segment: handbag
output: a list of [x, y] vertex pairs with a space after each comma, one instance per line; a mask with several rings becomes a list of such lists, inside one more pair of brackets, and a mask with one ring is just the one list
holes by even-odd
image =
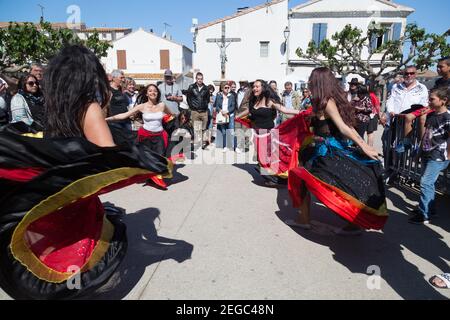
[[221, 111], [216, 114], [216, 123], [219, 124], [228, 124], [229, 122], [229, 117], [228, 115], [224, 116]]

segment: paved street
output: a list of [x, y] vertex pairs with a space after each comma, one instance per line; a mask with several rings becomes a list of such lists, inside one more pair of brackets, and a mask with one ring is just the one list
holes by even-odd
[[[440, 202], [440, 218], [431, 226], [417, 226], [409, 224], [405, 212], [416, 204], [416, 195], [392, 189], [388, 191], [390, 218], [384, 232], [366, 232], [362, 237], [350, 238], [336, 236], [333, 230], [345, 224], [340, 219], [319, 204], [313, 206], [314, 229], [310, 231], [293, 230], [282, 222], [287, 218], [295, 218], [296, 212], [291, 207], [286, 189], [270, 189], [260, 186], [262, 180], [250, 165], [187, 165], [178, 169], [169, 192], [137, 185], [106, 195], [103, 199], [127, 210], [126, 222], [128, 226], [129, 250], [118, 274], [97, 298], [105, 299], [293, 299], [450, 299], [450, 290], [437, 291], [426, 282], [429, 277], [442, 271], [449, 271], [450, 216], [447, 203]], [[382, 274], [379, 289], [369, 290], [367, 283], [377, 286], [377, 279], [369, 278], [368, 271], [369, 266], [378, 266]]]

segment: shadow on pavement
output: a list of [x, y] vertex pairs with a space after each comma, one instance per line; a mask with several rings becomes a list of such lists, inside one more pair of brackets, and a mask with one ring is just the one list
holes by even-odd
[[[333, 253], [334, 260], [347, 268], [353, 273], [365, 274], [369, 276], [368, 270], [369, 266], [379, 266], [381, 270], [381, 276], [388, 284], [394, 290], [404, 299], [437, 300], [448, 299], [426, 282], [432, 275], [424, 274], [419, 271], [418, 267], [404, 258], [409, 255], [407, 249], [444, 272], [449, 272], [449, 266], [445, 260], [450, 260], [450, 250], [440, 234], [428, 227], [408, 224], [409, 215], [396, 211], [390, 211], [390, 217], [383, 233], [379, 232], [366, 232], [360, 237], [343, 237], [335, 235], [334, 230], [347, 224], [326, 208], [316, 203], [311, 208], [312, 220], [318, 221], [311, 231], [291, 229], [302, 237], [317, 244], [328, 247]], [[295, 218], [298, 211], [292, 207], [287, 190], [278, 190], [278, 203], [280, 210], [275, 213], [282, 221]], [[394, 197], [389, 192], [389, 197], [397, 208], [403, 211], [405, 206]], [[450, 218], [442, 216], [442, 224], [449, 226]]]
[[[233, 164], [233, 167], [235, 167], [244, 171], [245, 171], [251, 175], [253, 179], [252, 183], [258, 186], [267, 188], [268, 187], [264, 184], [266, 180], [263, 178], [259, 172], [259, 167], [255, 164]], [[279, 189], [285, 189], [288, 187], [285, 185], [280, 185], [275, 188]]]
[[[398, 209], [402, 212], [409, 214], [412, 210], [417, 209], [420, 196], [419, 193], [410, 191], [409, 189], [401, 188], [402, 196], [388, 189], [387, 192], [387, 196], [391, 201], [393, 203], [394, 207]], [[435, 209], [438, 217], [432, 219], [431, 222], [432, 224], [442, 228], [447, 232], [450, 233], [450, 212], [448, 208], [450, 208], [450, 196], [436, 196], [436, 202]], [[404, 200], [402, 195], [411, 200], [416, 202], [418, 204], [413, 206]]]
[[95, 299], [108, 300], [115, 300], [122, 299], [128, 295], [138, 283], [143, 276], [147, 267], [162, 261], [172, 259], [180, 263], [191, 258], [193, 250], [193, 245], [181, 240], [170, 239], [158, 236], [157, 231], [157, 226], [159, 222], [160, 211], [155, 208], [149, 208], [132, 214], [124, 215], [123, 220], [127, 227], [128, 245], [128, 250], [124, 260], [118, 269], [106, 285], [99, 289], [96, 293]]

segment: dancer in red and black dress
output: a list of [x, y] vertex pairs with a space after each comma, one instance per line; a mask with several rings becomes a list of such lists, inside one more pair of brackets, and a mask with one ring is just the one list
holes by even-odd
[[[61, 299], [84, 298], [108, 281], [125, 256], [127, 246], [126, 229], [119, 216], [105, 209], [99, 199], [99, 195], [136, 183], [144, 182], [151, 175], [170, 175], [169, 162], [145, 146], [124, 145], [118, 148], [104, 118], [103, 108], [108, 104], [110, 95], [108, 82], [104, 69], [95, 55], [89, 49], [79, 46], [64, 48], [49, 64], [44, 79], [46, 106], [46, 116], [44, 124], [44, 139], [17, 134], [26, 127], [14, 124], [0, 134], [0, 286], [12, 297], [18, 299]], [[68, 284], [73, 276], [78, 277], [79, 286], [72, 290]], [[28, 135], [36, 133], [30, 127]]]
[[281, 141], [284, 133], [291, 130], [295, 121], [287, 122], [276, 128], [274, 121], [277, 115], [277, 111], [291, 115], [298, 115], [301, 111], [285, 108], [281, 103], [278, 94], [274, 92], [266, 82], [262, 80], [256, 80], [253, 85], [253, 89], [249, 99], [249, 109], [243, 112], [237, 116], [239, 123], [246, 124], [241, 118], [248, 116], [252, 127], [255, 131], [255, 142], [259, 166], [259, 170], [265, 180], [265, 185], [271, 187], [282, 183], [287, 180], [288, 166], [290, 162], [291, 152], [295, 141], [295, 134], [288, 136], [294, 139], [291, 141]]
[[[119, 114], [105, 119], [110, 122], [124, 120], [137, 115], [142, 115], [143, 125], [138, 132], [137, 143], [147, 145], [151, 150], [160, 155], [168, 158], [170, 162], [175, 162], [180, 159], [184, 159], [184, 154], [180, 153], [172, 154], [178, 142], [173, 141], [172, 135], [175, 131], [183, 126], [182, 122], [183, 114], [177, 118], [172, 114], [170, 110], [163, 102], [159, 102], [161, 98], [161, 93], [156, 85], [150, 84], [145, 89], [143, 93], [136, 99], [142, 103], [125, 113]], [[166, 189], [167, 185], [161, 177], [151, 177], [150, 180], [160, 187]]]
[[301, 166], [291, 171], [289, 177], [289, 188], [296, 207], [300, 207], [300, 213], [296, 221], [286, 221], [291, 226], [310, 229], [310, 193], [334, 212], [349, 222], [349, 225], [339, 232], [343, 235], [354, 235], [362, 233], [360, 228], [369, 229], [382, 229], [388, 218], [382, 169], [378, 153], [374, 148], [367, 145], [354, 129], [354, 111], [346, 98], [346, 94], [332, 73], [328, 68], [317, 68], [312, 72], [309, 83], [309, 87], [312, 93], [313, 112], [311, 120], [313, 135], [309, 138], [304, 140], [301, 148], [300, 157]]

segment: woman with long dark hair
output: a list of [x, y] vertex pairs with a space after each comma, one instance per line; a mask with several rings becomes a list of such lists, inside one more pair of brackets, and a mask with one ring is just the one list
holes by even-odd
[[272, 144], [278, 139], [271, 137], [277, 133], [272, 130], [275, 126], [274, 121], [277, 115], [277, 111], [290, 115], [298, 115], [301, 111], [286, 108], [282, 105], [279, 95], [270, 87], [268, 83], [263, 80], [256, 80], [253, 85], [253, 89], [250, 95], [249, 102], [249, 109], [242, 112], [236, 118], [242, 118], [248, 115], [255, 133], [256, 149], [260, 171], [265, 180], [265, 185], [269, 187], [274, 187], [286, 180], [287, 176], [283, 178], [283, 174], [279, 168], [274, 168], [274, 165], [278, 166], [279, 161], [273, 161]]
[[11, 100], [11, 123], [23, 122], [30, 126], [34, 123], [38, 127], [42, 129], [45, 109], [44, 108], [44, 98], [41, 91], [39, 82], [35, 76], [30, 74], [26, 74], [19, 79], [18, 87], [18, 91]]
[[382, 229], [388, 217], [385, 196], [384, 183], [382, 177], [382, 168], [378, 153], [374, 148], [367, 145], [354, 128], [355, 122], [354, 109], [348, 101], [345, 92], [341, 87], [331, 71], [323, 67], [313, 70], [308, 84], [312, 94], [312, 112], [311, 125], [313, 129], [313, 136], [309, 139], [305, 139], [301, 149], [300, 157], [301, 167], [291, 171], [289, 177], [290, 191], [295, 205], [300, 207], [300, 213], [296, 221], [292, 220], [285, 222], [294, 227], [310, 229], [310, 209], [311, 193], [333, 211], [348, 221], [349, 225], [339, 232], [343, 235], [354, 235], [362, 233], [359, 227], [367, 229]]
[[138, 130], [138, 141], [141, 142], [147, 141], [148, 144], [153, 151], [163, 156], [166, 156], [166, 151], [168, 144], [168, 135], [163, 126], [163, 121], [166, 116], [172, 116], [172, 113], [168, 107], [162, 102], [160, 102], [161, 97], [161, 93], [158, 87], [153, 84], [151, 84], [146, 87], [144, 93], [136, 99], [141, 103], [125, 113], [119, 114], [105, 119], [108, 121], [116, 121], [125, 120], [138, 114], [142, 114], [144, 125]]
[[169, 173], [167, 160], [157, 155], [144, 146], [130, 146], [117, 147], [104, 117], [104, 109], [110, 101], [110, 91], [105, 71], [94, 53], [82, 46], [71, 46], [64, 49], [50, 61], [44, 77], [46, 104], [46, 118], [43, 139], [21, 136], [9, 131], [0, 133], [0, 217], [0, 285], [11, 297], [19, 299], [68, 299], [85, 297], [107, 282], [124, 258], [127, 246], [126, 228], [116, 213], [103, 207], [98, 196], [132, 184], [145, 182], [149, 175], [164, 175]]

